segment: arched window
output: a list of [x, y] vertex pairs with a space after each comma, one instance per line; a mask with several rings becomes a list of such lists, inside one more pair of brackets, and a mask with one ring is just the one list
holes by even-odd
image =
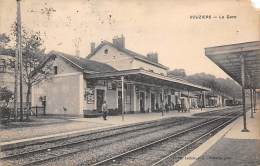
[[104, 52], [104, 54], [108, 54], [108, 49], [105, 49]]

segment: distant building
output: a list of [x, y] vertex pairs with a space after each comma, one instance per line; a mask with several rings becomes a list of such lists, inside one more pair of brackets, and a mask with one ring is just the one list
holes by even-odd
[[[14, 68], [10, 66], [14, 65], [15, 59], [15, 52], [14, 50], [6, 49], [0, 49], [0, 87], [5, 87], [13, 92], [14, 92], [15, 76], [14, 72]], [[24, 98], [26, 95], [26, 91], [24, 91], [23, 93]], [[23, 88], [26, 89], [26, 87], [24, 84]], [[18, 100], [19, 98], [19, 91], [18, 93]]]
[[15, 70], [11, 69], [10, 65], [9, 65], [11, 61], [14, 61], [14, 57], [13, 55], [9, 55], [5, 53], [7, 52], [0, 51], [0, 86], [2, 87], [6, 87], [10, 90], [13, 90], [14, 88], [14, 71]]

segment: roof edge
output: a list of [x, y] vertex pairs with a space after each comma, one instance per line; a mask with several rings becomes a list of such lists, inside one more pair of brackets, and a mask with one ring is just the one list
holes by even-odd
[[[87, 59], [88, 59], [95, 55], [96, 52], [105, 45], [107, 44], [107, 45], [111, 46], [119, 51], [123, 52], [125, 51], [123, 51], [112, 43], [108, 41], [105, 40], [101, 42], [95, 49], [93, 53], [88, 54]], [[170, 68], [159, 63], [157, 63], [144, 59], [140, 58], [136, 56], [133, 56], [133, 58], [149, 63], [152, 65], [162, 68], [166, 70], [169, 70]], [[139, 54], [133, 51], [131, 52], [133, 52], [136, 54]], [[141, 54], [139, 55], [144, 56], [144, 57], [146, 56], [142, 55]], [[129, 56], [127, 52], [126, 54]]]

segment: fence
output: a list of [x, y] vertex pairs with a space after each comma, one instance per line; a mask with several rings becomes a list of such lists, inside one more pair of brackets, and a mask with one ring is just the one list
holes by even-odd
[[[18, 107], [17, 110], [17, 114], [15, 114], [14, 107], [13, 103], [9, 103], [8, 106], [6, 106], [0, 105], [0, 115], [1, 121], [4, 120], [8, 120], [15, 119], [15, 115], [18, 120], [21, 116], [21, 108]], [[23, 104], [23, 117], [26, 118], [28, 116], [36, 116], [36, 117], [40, 115], [46, 115], [46, 111], [45, 107], [41, 106], [32, 106], [28, 111], [25, 104]]]
[[32, 114], [36, 116], [41, 115], [46, 115], [45, 108], [46, 107], [40, 106], [34, 106], [30, 108]]

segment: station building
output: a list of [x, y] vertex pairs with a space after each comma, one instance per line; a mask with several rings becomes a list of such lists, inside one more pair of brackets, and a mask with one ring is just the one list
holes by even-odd
[[53, 65], [53, 75], [48, 79], [33, 87], [33, 92], [32, 101], [33, 105], [40, 105], [40, 98], [46, 98], [46, 107], [47, 114], [58, 114], [81, 115], [89, 111], [101, 111], [102, 101], [106, 101], [110, 112], [121, 112], [123, 108], [125, 113], [152, 112], [157, 111], [161, 108], [167, 105], [169, 109], [174, 109], [179, 104], [185, 105], [187, 109], [191, 108], [192, 104], [198, 105], [198, 101], [202, 102], [202, 99], [190, 95], [194, 92], [202, 93], [204, 91], [209, 91], [210, 89], [197, 85], [193, 84], [182, 79], [167, 76], [167, 72], [169, 68], [159, 63], [158, 57], [158, 53], [150, 53], [145, 56], [130, 50], [125, 47], [125, 39], [122, 35], [121, 37], [115, 37], [112, 42], [107, 41], [103, 41], [97, 46], [93, 43], [90, 44], [91, 48], [90, 54], [85, 58], [70, 55], [55, 51], [50, 51], [49, 56], [56, 56]]

